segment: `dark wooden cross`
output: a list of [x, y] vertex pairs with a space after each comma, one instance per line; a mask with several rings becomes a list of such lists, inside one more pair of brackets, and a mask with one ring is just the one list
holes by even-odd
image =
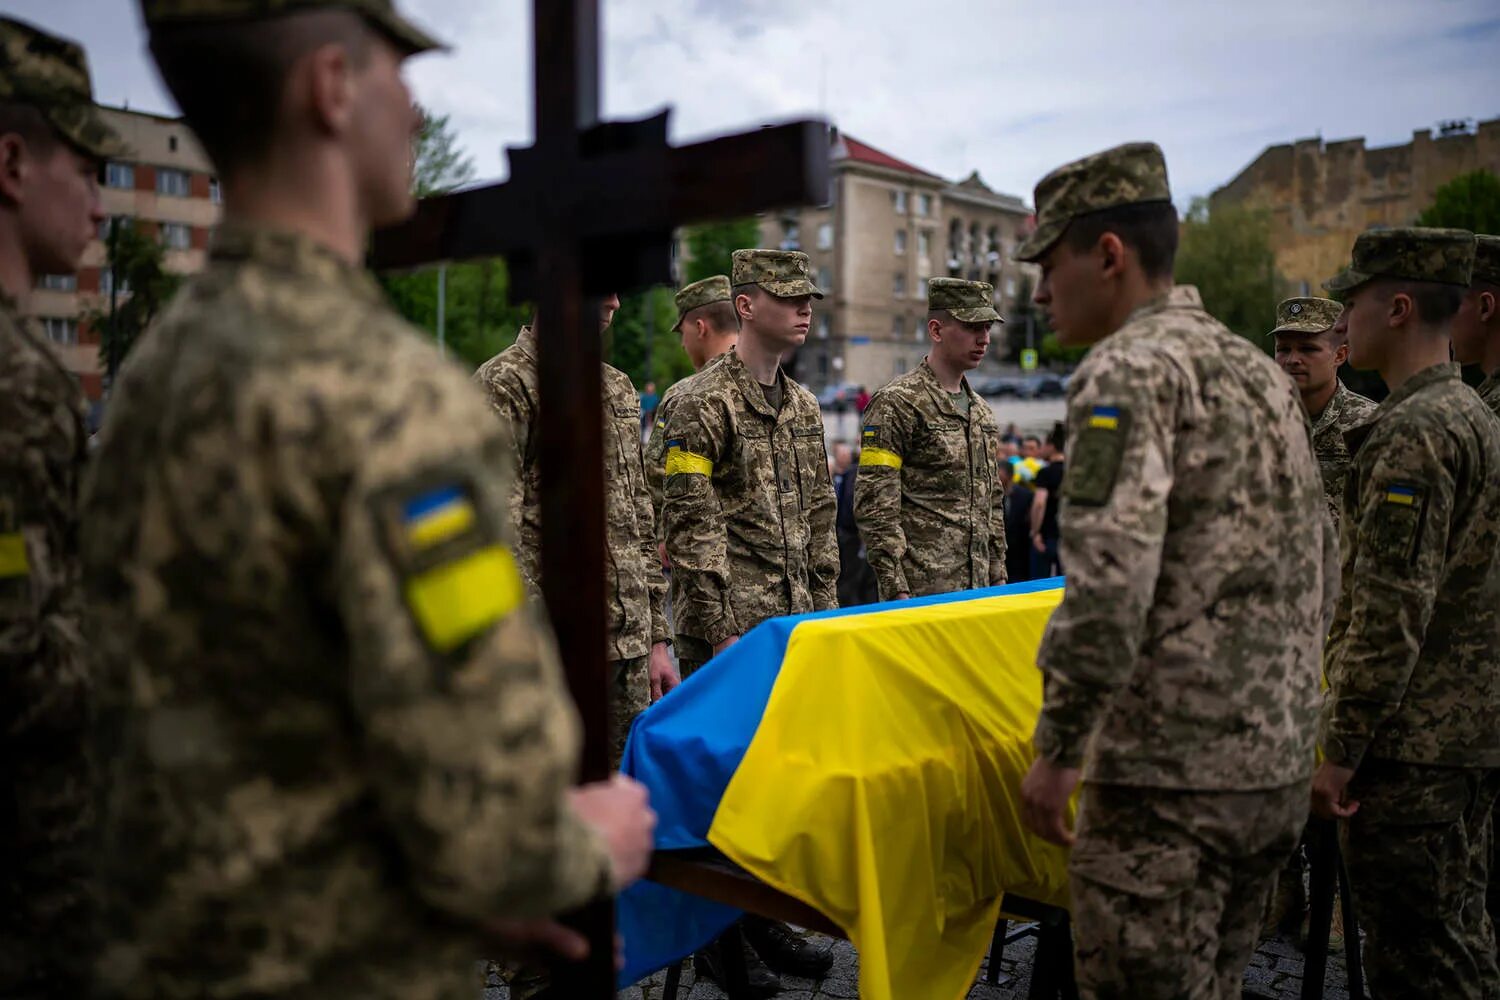
[[[372, 266], [388, 270], [464, 258], [505, 256], [517, 299], [538, 304], [542, 515], [541, 585], [585, 731], [582, 780], [602, 780], [609, 774], [602, 403], [598, 300], [603, 294], [672, 281], [670, 257], [672, 231], [685, 222], [738, 217], [771, 208], [827, 202], [829, 190], [827, 123], [806, 120], [677, 148], [667, 145], [667, 111], [640, 121], [604, 122], [599, 119], [599, 0], [533, 0], [536, 140], [531, 147], [508, 150], [511, 168], [508, 182], [424, 200], [412, 220], [375, 235]], [[604, 900], [579, 917], [592, 943], [590, 961], [558, 972], [559, 996], [602, 999], [613, 996], [613, 907]]]

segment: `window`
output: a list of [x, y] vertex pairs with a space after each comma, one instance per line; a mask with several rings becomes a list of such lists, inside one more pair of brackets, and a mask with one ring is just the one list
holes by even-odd
[[894, 275], [893, 288], [894, 295], [901, 297], [905, 296], [906, 292], [906, 282], [904, 274], [899, 272]]
[[53, 317], [44, 317], [41, 321], [48, 338], [54, 343], [62, 345], [76, 345], [78, 341], [77, 321], [71, 318]]
[[824, 222], [819, 225], [817, 235], [817, 248], [821, 250], [826, 250], [831, 248], [833, 244], [833, 227], [831, 223]]
[[927, 338], [927, 329], [925, 323], [919, 322], [914, 331], [914, 337], [917, 342], [925, 342]]
[[920, 194], [918, 198], [918, 214], [925, 217], [932, 215], [933, 203], [933, 197], [929, 194]]
[[895, 338], [902, 336], [908, 322], [907, 317], [902, 315], [892, 316], [892, 337]]
[[907, 214], [907, 192], [903, 190], [897, 190], [892, 192], [892, 198], [895, 212], [899, 215], [903, 215]]
[[108, 241], [110, 233], [111, 225], [117, 225], [122, 231], [131, 228], [134, 220], [129, 216], [118, 215], [107, 217], [100, 221], [98, 235], [99, 239]]
[[928, 292], [928, 281], [925, 277], [918, 280], [917, 291], [917, 295], [919, 298], [926, 299]]
[[907, 247], [907, 239], [908, 235], [905, 230], [895, 230], [894, 252], [898, 255], [905, 255]]
[[211, 202], [217, 204], [222, 202], [222, 192], [220, 182], [218, 178], [210, 178], [209, 183], [209, 194]]
[[169, 150], [175, 152], [178, 148], [178, 137], [175, 135], [170, 135], [168, 141]]
[[1014, 277], [1007, 277], [1005, 284], [1005, 297], [1013, 299], [1017, 291], [1017, 285]]
[[794, 221], [784, 221], [783, 226], [784, 234], [780, 249], [785, 250], [800, 250], [800, 225]]
[[156, 184], [156, 190], [158, 194], [182, 197], [188, 196], [190, 191], [189, 178], [187, 172], [174, 169], [163, 168], [157, 171]]
[[105, 169], [105, 185], [112, 188], [133, 189], [135, 184], [133, 165], [126, 163], [109, 162]]
[[830, 336], [831, 330], [831, 317], [825, 313], [818, 317], [817, 332], [817, 336], [821, 339], [826, 339]]
[[[100, 295], [108, 296], [114, 290], [113, 285], [114, 270], [109, 267], [102, 267], [100, 273]], [[130, 292], [128, 279], [122, 279], [117, 290], [119, 294], [124, 295]]]
[[926, 258], [930, 256], [931, 242], [931, 230], [921, 230], [918, 234], [918, 255], [922, 258]]
[[191, 229], [188, 225], [179, 223], [162, 223], [160, 231], [161, 241], [164, 247], [181, 250], [191, 249]]
[[43, 274], [38, 283], [38, 287], [45, 290], [64, 291], [72, 291], [76, 289], [76, 276], [69, 274]]
[[817, 284], [820, 289], [826, 293], [830, 290], [832, 285], [830, 268], [825, 267], [820, 267], [817, 271]]

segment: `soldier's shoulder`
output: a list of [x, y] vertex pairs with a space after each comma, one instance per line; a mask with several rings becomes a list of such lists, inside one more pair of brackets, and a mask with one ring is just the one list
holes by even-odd
[[638, 405], [639, 399], [635, 386], [629, 375], [617, 368], [606, 363], [602, 367], [602, 382], [607, 397], [618, 403], [627, 397]]
[[869, 406], [873, 407], [878, 403], [886, 404], [906, 402], [911, 403], [922, 391], [920, 369], [914, 369], [895, 377], [879, 388], [871, 395]]
[[788, 401], [793, 403], [805, 412], [809, 411], [821, 415], [821, 409], [816, 396], [811, 390], [801, 383], [792, 379], [787, 379]]
[[1344, 415], [1350, 424], [1363, 423], [1378, 410], [1380, 404], [1346, 387]]

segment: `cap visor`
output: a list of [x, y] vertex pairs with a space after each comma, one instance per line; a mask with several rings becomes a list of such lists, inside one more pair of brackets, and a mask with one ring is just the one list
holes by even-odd
[[1332, 324], [1325, 326], [1320, 326], [1304, 323], [1292, 323], [1279, 326], [1270, 331], [1270, 335], [1283, 334], [1299, 334], [1312, 335], [1322, 333], [1332, 329]]
[[987, 322], [1005, 322], [993, 307], [976, 307], [972, 308], [952, 309], [948, 310], [955, 319], [964, 323]]
[[365, 11], [368, 16], [410, 55], [428, 51], [447, 51], [451, 47], [436, 39], [400, 16], [393, 11]]
[[53, 110], [48, 113], [48, 118], [64, 139], [88, 156], [103, 160], [125, 158], [133, 153], [129, 146], [102, 118], [94, 106], [81, 105]]
[[1347, 268], [1335, 276], [1322, 284], [1330, 293], [1343, 294], [1371, 280], [1373, 276], [1350, 268]]
[[807, 279], [791, 279], [758, 282], [759, 286], [773, 295], [782, 298], [798, 297], [808, 295], [820, 299], [824, 297], [824, 292]]
[[1023, 262], [1036, 262], [1050, 250], [1062, 236], [1068, 220], [1044, 222], [1026, 239], [1013, 255], [1013, 259]]

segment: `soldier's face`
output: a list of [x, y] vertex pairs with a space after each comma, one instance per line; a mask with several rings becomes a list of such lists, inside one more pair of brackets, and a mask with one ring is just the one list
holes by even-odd
[[620, 307], [620, 299], [616, 293], [610, 293], [601, 299], [600, 308], [600, 330], [601, 334], [607, 330], [611, 324], [613, 317]]
[[1042, 272], [1033, 296], [1034, 302], [1046, 312], [1049, 324], [1063, 345], [1080, 346], [1092, 344], [1112, 332], [1109, 326], [1109, 304], [1104, 295], [1106, 288], [1094, 250], [1076, 252], [1067, 245], [1066, 240], [1059, 240], [1039, 262]]
[[812, 312], [812, 298], [809, 294], [784, 298], [766, 293], [756, 297], [754, 305], [754, 322], [756, 329], [786, 349], [790, 349], [801, 345], [805, 340], [810, 327]]
[[35, 274], [72, 274], [103, 217], [98, 188], [98, 164], [59, 140], [43, 153], [11, 133], [0, 140], [0, 169], [4, 174], [0, 187], [18, 209], [20, 235], [28, 263]]
[[1466, 293], [1452, 323], [1451, 332], [1455, 360], [1462, 364], [1475, 364], [1483, 361], [1488, 328], [1500, 320], [1500, 302], [1495, 291], [1481, 286], [1474, 286]]
[[1338, 367], [1347, 358], [1348, 348], [1331, 330], [1321, 334], [1299, 335], [1276, 334], [1275, 339], [1275, 360], [1303, 393], [1315, 393], [1327, 388], [1335, 378]]
[[1385, 363], [1389, 330], [1385, 297], [1380, 295], [1371, 282], [1346, 293], [1343, 309], [1333, 329], [1347, 338], [1348, 348], [1348, 360], [1352, 367], [1362, 370], [1377, 370]]
[[[929, 334], [934, 342], [933, 351], [941, 356], [949, 365], [968, 371], [978, 367], [983, 360], [991, 339], [992, 324], [980, 322], [966, 323], [945, 315], [946, 318], [929, 320]], [[933, 329], [932, 323], [937, 323], [937, 330]]]
[[354, 110], [350, 117], [351, 133], [361, 171], [360, 184], [362, 199], [372, 225], [379, 226], [397, 222], [409, 215], [415, 205], [411, 190], [413, 142], [420, 128], [421, 120], [410, 91], [401, 76], [402, 53], [384, 37], [370, 38], [367, 63], [354, 71], [352, 82], [355, 89]]

